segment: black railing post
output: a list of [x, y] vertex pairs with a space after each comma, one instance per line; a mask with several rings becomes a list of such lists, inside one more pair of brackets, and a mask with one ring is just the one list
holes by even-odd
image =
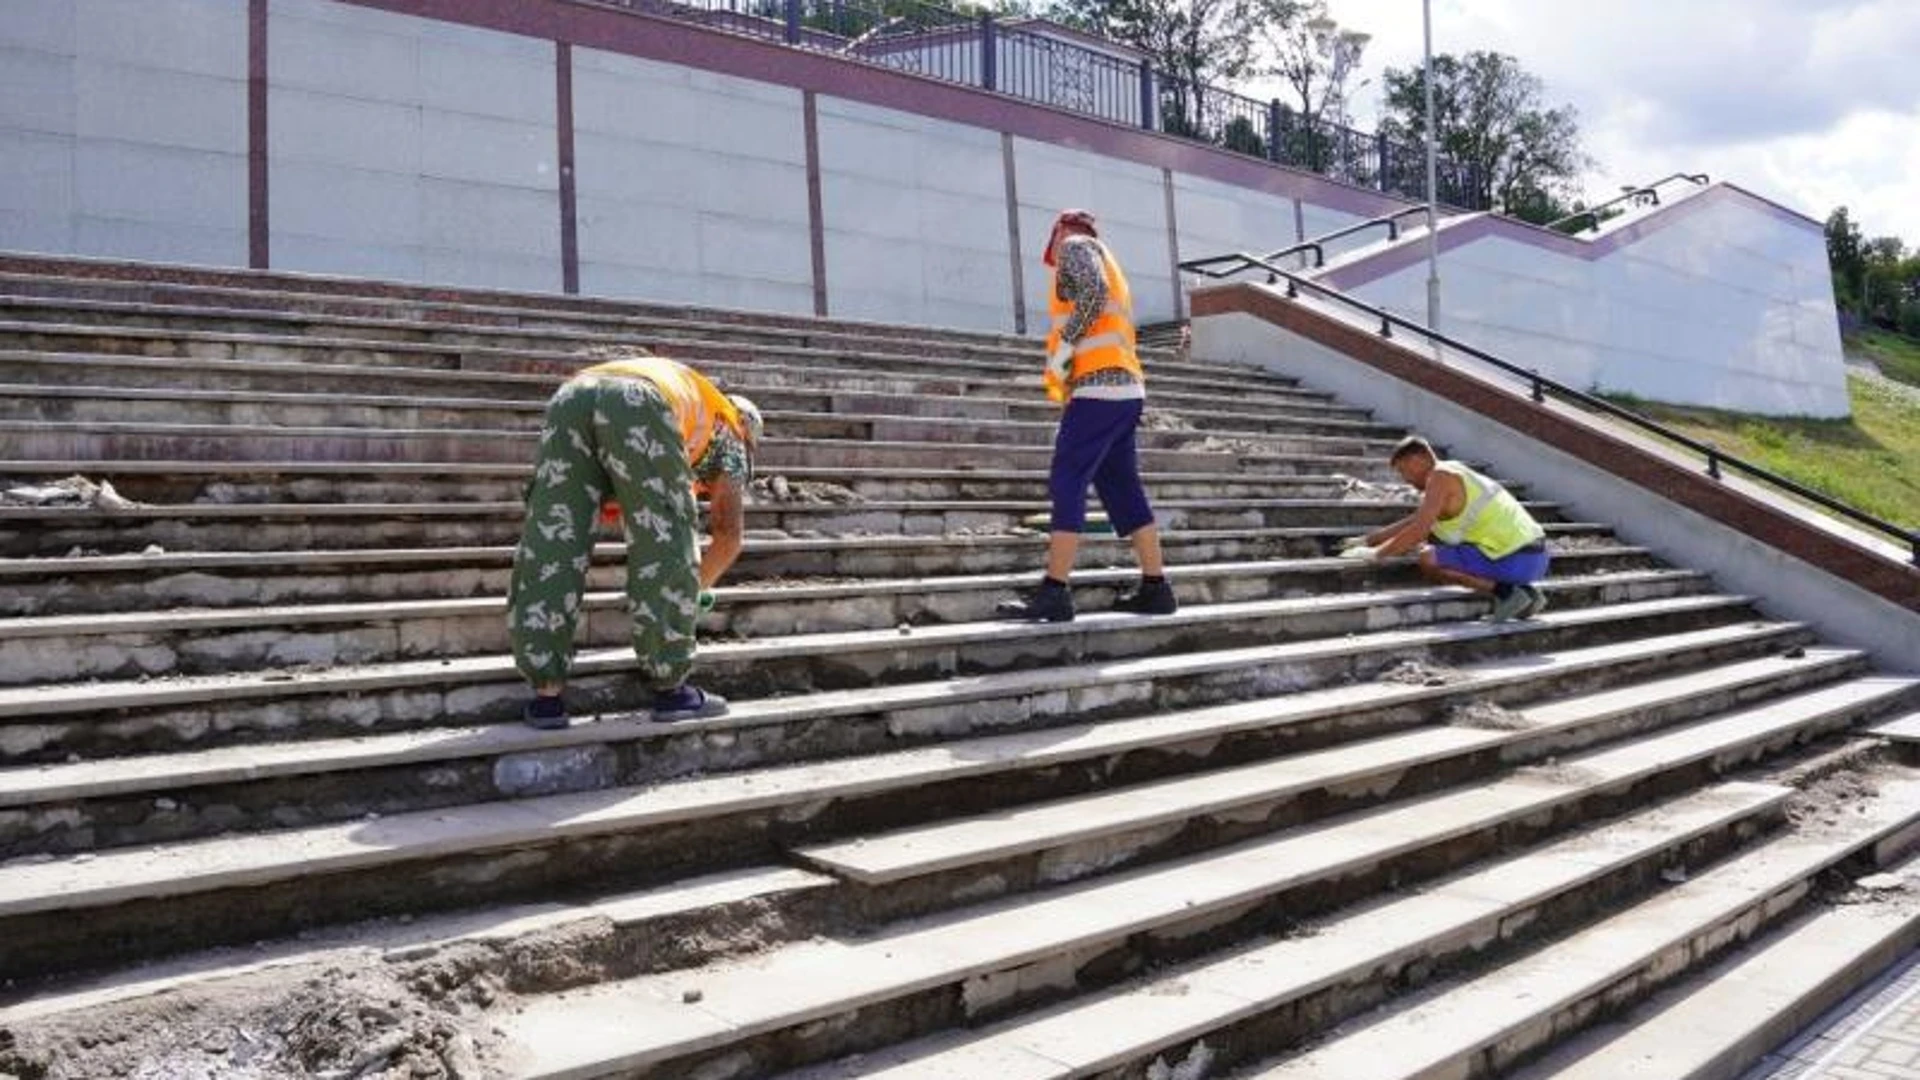
[[1384, 192], [1390, 190], [1389, 181], [1389, 142], [1384, 132], [1376, 132], [1375, 136], [1376, 150], [1376, 185], [1377, 189]]
[[1283, 116], [1283, 107], [1278, 98], [1270, 100], [1267, 111], [1268, 137], [1267, 156], [1269, 160], [1277, 163], [1282, 160], [1281, 143], [1281, 131]]
[[1152, 130], [1156, 127], [1154, 120], [1155, 76], [1150, 61], [1143, 59], [1140, 63], [1140, 125], [1143, 129]]
[[990, 91], [997, 90], [997, 44], [994, 18], [990, 12], [982, 12], [980, 19], [980, 31], [979, 35], [981, 51], [980, 61], [981, 81], [982, 88]]
[[1717, 480], [1722, 479], [1720, 464], [1720, 455], [1716, 445], [1708, 442], [1706, 446], [1707, 466], [1707, 472], [1710, 478]]
[[1543, 383], [1538, 372], [1535, 368], [1531, 373], [1531, 400], [1536, 403], [1544, 403], [1545, 399]]
[[796, 46], [801, 40], [802, 16], [802, 0], [785, 0], [784, 6], [785, 14], [785, 43]]

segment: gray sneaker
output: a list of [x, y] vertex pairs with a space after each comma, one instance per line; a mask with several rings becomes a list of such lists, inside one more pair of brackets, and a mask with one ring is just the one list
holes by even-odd
[[1516, 587], [1506, 593], [1505, 597], [1496, 597], [1488, 621], [1499, 623], [1511, 621], [1522, 616], [1531, 606], [1532, 600], [1528, 591], [1524, 588]]

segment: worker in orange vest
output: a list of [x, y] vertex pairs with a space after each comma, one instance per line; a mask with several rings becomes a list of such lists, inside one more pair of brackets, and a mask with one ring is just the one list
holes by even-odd
[[[563, 696], [593, 543], [596, 514], [604, 504], [623, 528], [627, 546], [626, 590], [633, 622], [632, 642], [652, 698], [652, 719], [663, 722], [723, 715], [727, 702], [686, 682], [695, 651], [695, 620], [712, 605], [711, 588], [732, 564], [742, 545], [745, 497], [761, 429], [761, 415], [749, 399], [724, 394], [698, 371], [633, 348], [621, 358], [585, 369], [566, 381], [549, 402], [510, 586], [508, 623], [515, 665], [536, 691], [524, 714], [533, 727], [556, 730], [569, 724]], [[702, 555], [698, 547], [696, 494], [709, 496], [711, 542]]]
[[1049, 399], [1064, 406], [1056, 433], [1049, 480], [1051, 519], [1046, 573], [1036, 588], [996, 607], [1000, 616], [1028, 621], [1067, 622], [1076, 615], [1068, 583], [1086, 520], [1087, 488], [1095, 487], [1115, 534], [1130, 540], [1141, 571], [1141, 581], [1117, 600], [1115, 610], [1143, 614], [1172, 614], [1178, 605], [1166, 578], [1155, 519], [1139, 474], [1136, 434], [1144, 406], [1144, 373], [1137, 354], [1129, 283], [1112, 253], [1099, 239], [1094, 216], [1086, 210], [1066, 210], [1056, 219], [1042, 260], [1050, 270], [1049, 305], [1051, 322], [1043, 381]]

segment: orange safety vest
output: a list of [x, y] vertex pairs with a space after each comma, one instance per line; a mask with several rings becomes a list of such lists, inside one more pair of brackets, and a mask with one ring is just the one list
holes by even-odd
[[[1074, 348], [1068, 382], [1063, 383], [1049, 370], [1044, 377], [1048, 398], [1058, 403], [1068, 399], [1070, 383], [1098, 371], [1116, 368], [1127, 370], [1144, 381], [1144, 373], [1136, 352], [1136, 330], [1133, 322], [1130, 286], [1123, 272], [1105, 245], [1096, 239], [1087, 238], [1094, 244], [1100, 255], [1107, 296], [1106, 304]], [[1061, 331], [1073, 313], [1074, 305], [1059, 296], [1056, 270], [1050, 277], [1048, 296], [1051, 326], [1046, 343], [1048, 356], [1060, 345]]]
[[608, 376], [644, 379], [653, 383], [673, 409], [690, 465], [699, 462], [710, 444], [717, 423], [724, 423], [739, 433], [743, 427], [738, 411], [730, 399], [701, 374], [682, 364], [662, 357], [643, 357], [606, 362], [583, 370], [580, 376]]

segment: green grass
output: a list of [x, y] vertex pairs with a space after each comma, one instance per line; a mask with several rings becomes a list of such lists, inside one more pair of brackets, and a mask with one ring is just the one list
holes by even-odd
[[[1711, 442], [1724, 451], [1882, 518], [1910, 528], [1920, 528], [1920, 393], [1855, 375], [1848, 376], [1854, 416], [1845, 420], [1786, 419], [1665, 405], [1634, 399], [1614, 399], [1689, 436]], [[1914, 383], [1920, 386], [1920, 346], [1913, 346]], [[1895, 343], [1912, 345], [1896, 337]]]
[[1847, 351], [1862, 354], [1874, 360], [1888, 377], [1916, 386], [1920, 386], [1920, 340], [1878, 330], [1867, 330], [1846, 339]]

